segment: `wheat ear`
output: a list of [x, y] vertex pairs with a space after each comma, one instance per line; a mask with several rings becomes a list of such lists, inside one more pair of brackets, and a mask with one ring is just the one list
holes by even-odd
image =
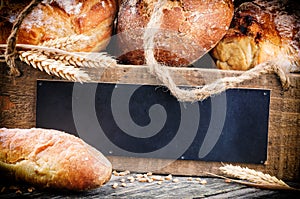
[[[227, 180], [248, 186], [264, 189], [283, 190], [300, 191], [300, 190], [295, 188], [291, 187], [281, 180], [278, 179], [274, 176], [270, 176], [269, 174], [265, 174], [259, 171], [254, 170], [246, 167], [234, 166], [230, 164], [228, 166], [228, 164], [219, 168], [227, 177], [211, 173], [206, 173], [212, 176], [222, 178]], [[230, 177], [232, 178], [227, 178]], [[231, 179], [234, 178], [236, 179]]]
[[[50, 56], [57, 60], [61, 60], [63, 63], [68, 64], [79, 67], [104, 67], [113, 66], [117, 64], [115, 59], [111, 56], [104, 52], [94, 53], [74, 52], [78, 49], [81, 49], [89, 45], [89, 42], [92, 38], [88, 36], [80, 34], [81, 35], [72, 35], [65, 37], [54, 39], [49, 40], [42, 43], [39, 45], [45, 47], [54, 48], [62, 50], [67, 52], [59, 52], [59, 53], [51, 51], [46, 56]], [[74, 53], [66, 53], [70, 51]]]
[[281, 180], [278, 179], [274, 176], [270, 176], [269, 174], [265, 174], [259, 171], [254, 170], [246, 167], [245, 168], [238, 166], [234, 166], [230, 164], [231, 165], [226, 165], [222, 167], [220, 167], [220, 170], [225, 174], [231, 177], [237, 178], [255, 183], [262, 184], [269, 184], [283, 186], [289, 187], [288, 185]]
[[107, 67], [116, 66], [117, 64], [116, 60], [110, 56], [106, 53], [85, 53], [81, 52], [67, 53], [51, 53], [43, 52], [48, 56], [56, 60], [59, 60], [68, 65], [72, 65], [76, 67], [95, 68]]
[[300, 191], [300, 190], [289, 186], [285, 186], [272, 184], [265, 184], [255, 183], [247, 181], [235, 179], [233, 179], [223, 176], [207, 172], [207, 174], [211, 175], [211, 176], [225, 179], [228, 182], [233, 182], [248, 186], [262, 189], [279, 190], [299, 191]]
[[51, 39], [39, 44], [40, 46], [51, 47], [67, 51], [72, 52], [72, 51], [76, 51], [77, 49], [81, 49], [87, 46], [88, 46], [89, 42], [88, 41], [92, 39], [88, 36], [80, 34], [79, 35], [75, 34], [76, 35], [72, 35], [65, 37], [55, 39]]
[[59, 77], [73, 81], [77, 81], [81, 82], [90, 80], [89, 76], [84, 72], [80, 70], [80, 69], [70, 65], [65, 65], [62, 61], [58, 60], [51, 59], [45, 55], [41, 52], [37, 51], [19, 51], [19, 56], [20, 60], [25, 62], [29, 65], [31, 65], [35, 68], [37, 68], [49, 74], [53, 74]]
[[[65, 64], [66, 65], [72, 65], [76, 67], [97, 68], [101, 68], [112, 67], [117, 65], [117, 62], [115, 58], [111, 56], [104, 52], [95, 53], [79, 52], [70, 52], [63, 50], [51, 47], [44, 46], [40, 46], [25, 44], [18, 44], [15, 46], [19, 49], [27, 50], [32, 51], [39, 51], [41, 52], [48, 57], [52, 59], [59, 60]], [[0, 44], [0, 49], [6, 47], [6, 45]]]

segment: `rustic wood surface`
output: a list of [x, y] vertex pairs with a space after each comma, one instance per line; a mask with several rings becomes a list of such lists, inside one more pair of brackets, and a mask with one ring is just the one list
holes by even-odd
[[[290, 90], [283, 92], [276, 75], [270, 74], [261, 76], [260, 78], [245, 82], [238, 87], [243, 88], [250, 88], [271, 89], [271, 96], [269, 126], [268, 141], [268, 152], [267, 162], [263, 165], [239, 164], [244, 166], [277, 176], [279, 178], [291, 181], [300, 181], [300, 175], [300, 74], [289, 74], [292, 85]], [[0, 127], [15, 128], [29, 128], [35, 126], [36, 118], [36, 79], [57, 79], [20, 62], [16, 62], [22, 73], [22, 76], [13, 78], [7, 75], [7, 68], [5, 63], [0, 63]], [[178, 175], [203, 175], [207, 172], [218, 173], [218, 169], [221, 163], [217, 162], [185, 161], [176, 161], [164, 168], [157, 170], [159, 164], [163, 163], [164, 160], [156, 160], [110, 157], [115, 169], [123, 170], [127, 169], [138, 172], [153, 171], [160, 173], [172, 173]], [[108, 68], [104, 70], [90, 70], [89, 72], [94, 82], [104, 82], [123, 83], [140, 84], [159, 85], [160, 83], [156, 78], [148, 73], [148, 68], [144, 66], [119, 66], [112, 68]], [[235, 71], [222, 71], [214, 69], [180, 68], [173, 68], [169, 70], [177, 84], [181, 85], [200, 86], [211, 82], [221, 77], [228, 76], [236, 76], [242, 73]]]
[[[172, 176], [172, 180], [165, 180], [160, 184], [157, 183], [160, 181], [146, 182], [139, 182], [136, 180], [132, 183], [126, 178], [131, 177], [136, 177], [136, 173], [132, 174], [129, 174], [125, 176], [113, 176], [109, 182], [100, 188], [94, 190], [83, 192], [64, 192], [52, 190], [44, 190], [35, 188], [29, 185], [23, 184], [21, 185], [12, 183], [11, 185], [0, 183], [0, 198], [58, 198], [56, 199], [63, 198], [298, 198], [300, 192], [292, 191], [264, 190], [246, 186], [230, 182], [226, 182], [222, 179], [214, 178], [200, 178], [200, 182], [196, 177], [191, 178], [179, 176]], [[119, 184], [116, 188], [112, 188], [115, 183]], [[173, 182], [174, 178], [178, 180], [178, 182]], [[123, 181], [127, 186], [122, 186]], [[204, 182], [205, 180], [207, 184], [200, 184]]]

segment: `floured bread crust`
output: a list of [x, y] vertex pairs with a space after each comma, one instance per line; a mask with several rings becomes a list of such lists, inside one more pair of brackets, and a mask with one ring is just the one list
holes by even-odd
[[0, 128], [0, 170], [2, 170], [19, 180], [28, 182], [36, 186], [51, 188], [80, 191], [99, 187], [108, 181], [111, 177], [112, 167], [111, 163], [98, 151], [80, 139], [72, 135], [60, 131], [36, 128], [28, 129], [12, 129]]
[[[105, 48], [108, 43], [112, 33], [113, 23], [117, 9], [115, 0], [70, 0], [66, 1], [60, 0], [43, 0], [24, 20], [18, 33], [17, 43], [28, 44], [32, 44], [36, 45], [50, 39], [60, 38], [76, 34], [83, 34], [91, 37], [90, 38], [88, 45], [83, 48], [79, 47], [76, 51], [83, 51], [87, 52], [92, 51], [99, 51]], [[4, 3], [0, 10], [0, 43], [5, 43], [11, 31], [13, 23], [19, 14], [31, 1], [29, 0], [12, 0], [10, 1], [4, 1]]]
[[[160, 29], [154, 39], [155, 46], [154, 53], [157, 61], [166, 65], [179, 67], [189, 65], [194, 62], [216, 45], [216, 43], [225, 35], [233, 16], [233, 4], [231, 0], [206, 0], [202, 1], [186, 0], [175, 0], [177, 1], [168, 0], [162, 11], [163, 13], [161, 24]], [[134, 0], [124, 0], [120, 6], [118, 17], [118, 23], [117, 28], [119, 41], [118, 45], [121, 50], [120, 55], [118, 59], [123, 63], [140, 65], [145, 63], [143, 48], [143, 34], [153, 12], [154, 6], [157, 0], [144, 0], [140, 1]]]

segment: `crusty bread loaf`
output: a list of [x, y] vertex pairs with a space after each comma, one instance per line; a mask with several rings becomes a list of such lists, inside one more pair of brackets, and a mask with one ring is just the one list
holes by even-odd
[[0, 128], [0, 171], [8, 172], [10, 176], [20, 180], [25, 181], [37, 186], [51, 188], [79, 191], [91, 189], [99, 187], [110, 179], [112, 170], [112, 165], [100, 152], [80, 139], [72, 135], [60, 131], [35, 128], [29, 129], [12, 129]]
[[[161, 21], [161, 26], [156, 28], [161, 28], [155, 38], [154, 51], [156, 60], [161, 63], [171, 66], [185, 66], [190, 64], [198, 59], [213, 47], [224, 35], [228, 29], [233, 16], [233, 4], [231, 0], [208, 0], [198, 1], [190, 0], [174, 1], [168, 0], [166, 4], [163, 8], [163, 15]], [[143, 37], [144, 29], [147, 25], [153, 12], [154, 6], [157, 0], [124, 0], [119, 7], [117, 30], [118, 34], [118, 45], [120, 49], [120, 55], [118, 59], [123, 63], [140, 65], [145, 63], [143, 51]]]
[[294, 10], [289, 7], [289, 0], [285, 4], [279, 0], [265, 1], [267, 0], [254, 0], [256, 1], [242, 3], [235, 11], [235, 15], [230, 28], [224, 37], [212, 51], [212, 55], [216, 60], [216, 65], [221, 69], [243, 70], [247, 70], [263, 62], [278, 58], [287, 72], [291, 72], [300, 71], [300, 56], [299, 52], [300, 44], [300, 24], [299, 17]]
[[[51, 0], [49, 4], [41, 3], [24, 19], [18, 34], [17, 43], [28, 44], [32, 44], [36, 45], [45, 41], [77, 34], [83, 34], [91, 37], [90, 38], [88, 45], [83, 47], [78, 47], [77, 51], [98, 51], [104, 49], [108, 43], [112, 33], [113, 23], [117, 9], [115, 0], [70, 0], [66, 1], [62, 0]], [[0, 43], [5, 43], [11, 31], [13, 22], [14, 22], [19, 14], [32, 0], [10, 0], [8, 1], [1, 1], [3, 4], [0, 10]]]

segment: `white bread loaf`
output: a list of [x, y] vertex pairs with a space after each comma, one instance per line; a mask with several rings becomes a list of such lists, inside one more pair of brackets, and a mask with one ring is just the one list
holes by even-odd
[[[36, 45], [50, 39], [53, 39], [82, 34], [91, 37], [88, 41], [88, 45], [79, 46], [78, 49], [74, 49], [74, 51], [83, 51], [87, 52], [94, 51], [100, 51], [106, 47], [110, 39], [113, 28], [113, 23], [116, 14], [117, 8], [115, 0], [65, 0], [44, 0], [24, 19], [18, 33], [17, 43], [26, 44], [31, 44]], [[8, 1], [2, 1], [2, 6], [0, 9], [0, 43], [5, 43], [11, 31], [13, 23], [21, 12], [32, 0], [10, 0]]]
[[0, 128], [0, 171], [6, 173], [11, 178], [18, 180], [27, 182], [39, 187], [79, 191], [91, 189], [99, 187], [108, 181], [111, 177], [112, 167], [111, 163], [97, 150], [80, 139], [70, 134], [55, 130], [41, 129], [37, 128], [27, 129], [12, 129]]

